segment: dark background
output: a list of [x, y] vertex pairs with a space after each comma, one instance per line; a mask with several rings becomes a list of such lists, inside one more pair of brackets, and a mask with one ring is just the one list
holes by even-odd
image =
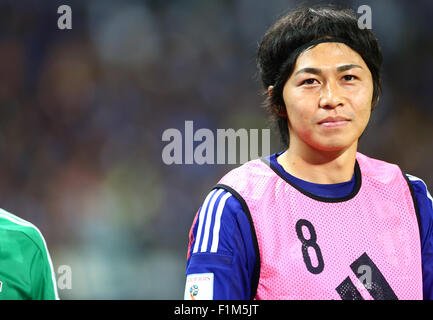
[[[255, 57], [258, 43], [271, 23], [300, 2], [284, 0], [108, 1], [14, 1], [0, 0], [0, 207], [35, 224], [45, 236], [55, 268], [65, 264], [72, 268], [72, 290], [59, 290], [60, 298], [68, 299], [182, 299], [188, 231], [195, 213], [209, 190], [233, 165], [164, 165], [161, 154], [166, 143], [161, 138], [165, 129], [176, 128], [183, 132], [185, 120], [194, 120], [194, 129], [207, 128], [215, 132], [217, 128], [268, 128], [267, 115], [262, 108], [261, 85], [257, 79]], [[356, 9], [365, 3], [372, 8], [373, 31], [380, 41], [384, 56], [383, 77], [384, 87], [383, 94], [360, 144], [360, 151], [372, 157], [399, 164], [403, 170], [421, 178], [431, 187], [433, 183], [433, 0], [405, 1], [332, 1]], [[72, 7], [72, 30], [59, 30], [57, 9], [62, 3]], [[271, 152], [282, 151], [278, 136], [272, 134]]]

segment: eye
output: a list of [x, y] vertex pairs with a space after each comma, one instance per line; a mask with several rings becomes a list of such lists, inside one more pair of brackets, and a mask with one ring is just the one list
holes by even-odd
[[353, 75], [345, 75], [344, 77], [343, 75], [343, 79], [347, 81], [349, 81], [357, 79], [357, 77]]
[[311, 79], [307, 79], [301, 82], [301, 85], [313, 85], [315, 80], [316, 82], [317, 80], [313, 78], [309, 78]]

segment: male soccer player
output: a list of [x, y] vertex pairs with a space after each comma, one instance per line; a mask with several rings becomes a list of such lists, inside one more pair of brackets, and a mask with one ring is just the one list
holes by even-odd
[[422, 179], [403, 173], [397, 165], [371, 158], [358, 152], [358, 141], [368, 123], [372, 110], [378, 102], [381, 87], [380, 70], [382, 55], [376, 39], [370, 30], [359, 30], [356, 17], [352, 11], [322, 6], [314, 8], [299, 8], [286, 15], [267, 31], [258, 49], [258, 66], [267, 95], [266, 105], [274, 115], [287, 150], [265, 158], [248, 162], [226, 174], [208, 195], [195, 218], [190, 231], [187, 261], [185, 299], [346, 299], [351, 300], [374, 299], [433, 299], [433, 200]]
[[0, 209], [0, 300], [50, 300], [59, 299], [57, 289], [53, 267], [45, 241], [39, 230], [32, 224], [12, 214]]

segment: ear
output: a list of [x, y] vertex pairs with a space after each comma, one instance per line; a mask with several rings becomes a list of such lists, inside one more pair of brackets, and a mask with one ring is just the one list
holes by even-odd
[[377, 97], [376, 101], [374, 101], [372, 102], [371, 111], [373, 111], [379, 102], [380, 98], [381, 97]]
[[[273, 104], [272, 107], [276, 113], [277, 113], [279, 117], [286, 118], [288, 117], [284, 106], [277, 105]], [[273, 92], [274, 86], [270, 85], [272, 86], [269, 86], [267, 92], [268, 96], [272, 96]]]
[[270, 85], [272, 86], [269, 86], [267, 92], [268, 96], [272, 96], [273, 92], [274, 86]]

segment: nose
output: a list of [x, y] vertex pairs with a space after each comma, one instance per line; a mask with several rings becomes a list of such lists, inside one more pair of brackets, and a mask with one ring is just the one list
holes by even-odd
[[325, 86], [322, 87], [321, 91], [320, 100], [319, 104], [320, 108], [331, 109], [333, 109], [343, 105], [343, 99], [341, 95], [340, 89], [337, 84], [333, 81], [328, 81]]

